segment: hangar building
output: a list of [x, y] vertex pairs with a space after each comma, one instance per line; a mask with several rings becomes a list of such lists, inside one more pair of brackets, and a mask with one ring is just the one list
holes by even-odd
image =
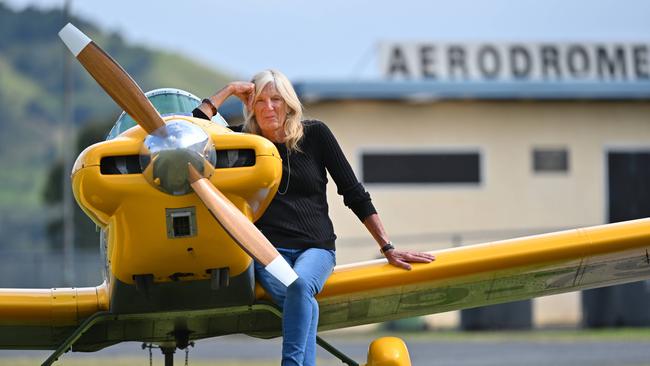
[[[381, 45], [385, 80], [332, 82], [296, 81], [295, 88], [304, 105], [306, 117], [325, 121], [338, 139], [355, 172], [370, 193], [394, 243], [401, 248], [431, 250], [650, 216], [650, 109], [650, 58], [647, 44], [529, 44], [390, 44]], [[588, 312], [613, 313], [606, 324], [635, 324], [621, 304], [622, 300], [606, 303], [595, 294], [581, 302], [581, 294], [567, 294], [533, 300], [532, 323], [539, 326], [590, 323], [583, 315], [583, 308], [594, 301], [603, 307]], [[334, 184], [329, 185], [330, 210], [338, 237], [337, 246], [339, 264], [377, 257], [377, 246], [337, 195]], [[640, 285], [647, 297], [641, 304], [641, 321], [650, 324], [650, 285], [641, 283], [629, 291], [637, 293]], [[434, 325], [455, 325], [460, 321], [457, 313], [434, 317]]]

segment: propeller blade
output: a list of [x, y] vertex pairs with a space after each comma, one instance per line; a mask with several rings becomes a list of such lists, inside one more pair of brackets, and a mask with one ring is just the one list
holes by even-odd
[[69, 49], [89, 73], [120, 107], [124, 109], [148, 134], [159, 133], [164, 133], [164, 129], [159, 129], [165, 125], [161, 116], [144, 94], [141, 89], [123, 68], [82, 32], [69, 22], [58, 34]]
[[252, 257], [264, 266], [266, 270], [287, 287], [299, 277], [296, 273], [262, 233], [239, 210], [206, 178], [201, 175], [192, 165], [188, 164], [190, 185], [216, 219], [239, 246]]

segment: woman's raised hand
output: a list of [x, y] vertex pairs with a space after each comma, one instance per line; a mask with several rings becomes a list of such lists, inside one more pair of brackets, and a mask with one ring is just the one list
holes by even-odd
[[252, 109], [252, 103], [255, 93], [255, 86], [252, 82], [238, 81], [228, 83], [228, 87], [232, 95], [233, 95], [240, 99], [247, 109]]

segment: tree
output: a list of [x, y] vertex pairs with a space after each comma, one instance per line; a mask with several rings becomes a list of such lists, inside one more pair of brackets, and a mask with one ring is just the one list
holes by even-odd
[[[99, 232], [95, 225], [84, 213], [76, 202], [73, 202], [74, 240], [74, 244], [75, 248], [84, 250], [95, 249], [98, 245]], [[48, 183], [44, 188], [42, 196], [46, 205], [54, 208], [61, 207], [63, 193], [62, 188], [62, 182], [63, 174], [69, 174], [69, 166], [64, 171], [62, 162], [59, 158], [51, 167], [48, 174]], [[75, 149], [76, 156], [88, 146], [104, 140], [112, 125], [112, 121], [103, 121], [86, 124], [79, 132]], [[47, 224], [47, 235], [49, 243], [52, 249], [59, 250], [63, 249], [63, 217], [59, 214], [51, 218]], [[71, 189], [71, 187], [65, 187], [65, 189]]]

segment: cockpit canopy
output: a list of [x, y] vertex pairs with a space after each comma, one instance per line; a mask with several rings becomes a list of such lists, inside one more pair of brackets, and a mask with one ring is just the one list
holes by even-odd
[[[201, 102], [199, 98], [188, 92], [179, 89], [171, 88], [161, 88], [144, 93], [147, 97], [162, 116], [169, 115], [187, 115], [191, 116], [192, 110], [198, 106]], [[109, 133], [106, 139], [110, 140], [116, 137], [123, 132], [136, 125], [135, 121], [128, 114], [123, 111]], [[229, 125], [218, 112], [212, 119], [213, 122], [225, 126]]]

